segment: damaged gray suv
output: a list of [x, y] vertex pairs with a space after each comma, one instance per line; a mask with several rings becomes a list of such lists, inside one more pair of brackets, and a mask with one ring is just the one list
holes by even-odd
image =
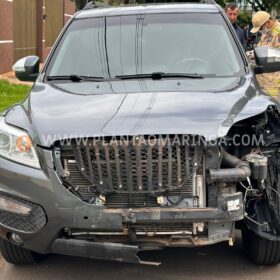
[[252, 261], [259, 265], [277, 264], [280, 260], [280, 181], [280, 109], [278, 101], [263, 92], [256, 81], [256, 73], [280, 71], [279, 50], [262, 47], [255, 49], [256, 66], [250, 64], [229, 21], [221, 8], [212, 1], [202, 1], [207, 3], [195, 3], [160, 5], [140, 5], [125, 7], [101, 7], [91, 2], [71, 19], [58, 38], [42, 70], [39, 73], [39, 58], [35, 56], [23, 58], [14, 65], [17, 77], [22, 80], [35, 82], [27, 98], [20, 104], [15, 105], [3, 112], [0, 118], [0, 246], [3, 257], [10, 263], [19, 264], [36, 263], [43, 255], [51, 253], [135, 263], [159, 264], [140, 260], [138, 252], [176, 246], [181, 247], [201, 246], [224, 242], [234, 246], [236, 229], [241, 230], [245, 252]]

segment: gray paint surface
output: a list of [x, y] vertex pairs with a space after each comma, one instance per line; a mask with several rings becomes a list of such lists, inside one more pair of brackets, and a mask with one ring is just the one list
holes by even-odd
[[33, 135], [37, 144], [48, 147], [56, 140], [69, 138], [101, 136], [173, 134], [191, 134], [204, 136], [208, 140], [224, 136], [235, 122], [256, 115], [265, 111], [269, 105], [277, 104], [276, 100], [264, 94], [256, 88], [251, 74], [241, 78], [217, 78], [195, 79], [167, 79], [156, 81], [148, 79], [144, 80], [116, 81], [98, 83], [94, 82], [86, 83], [64, 83], [46, 84], [37, 82], [24, 104], [13, 108], [7, 113], [6, 122], [25, 129]]

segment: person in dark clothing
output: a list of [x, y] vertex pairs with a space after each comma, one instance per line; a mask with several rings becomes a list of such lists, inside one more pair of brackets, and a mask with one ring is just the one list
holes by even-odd
[[247, 49], [247, 45], [245, 39], [244, 33], [242, 28], [237, 24], [237, 20], [239, 13], [239, 9], [236, 3], [228, 3], [226, 6], [225, 11], [235, 30], [240, 41], [242, 45], [245, 50]]

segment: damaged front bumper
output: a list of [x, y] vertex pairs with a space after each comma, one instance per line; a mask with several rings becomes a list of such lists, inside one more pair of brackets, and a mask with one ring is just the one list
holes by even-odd
[[[6, 212], [0, 209], [0, 234], [2, 238], [8, 239], [11, 233], [17, 233], [23, 241], [23, 247], [42, 254], [55, 253], [77, 256], [137, 263], [144, 263], [137, 256], [138, 251], [156, 249], [171, 246], [203, 246], [233, 239], [234, 222], [244, 219], [243, 200], [242, 193], [223, 194], [216, 208], [192, 208], [160, 207], [125, 209], [116, 209], [86, 204], [70, 193], [64, 188], [53, 169], [51, 153], [47, 151], [43, 151], [46, 165], [40, 171], [8, 161], [0, 158], [0, 196], [12, 199], [14, 203], [19, 203], [23, 207], [18, 209], [29, 209], [22, 218], [19, 213]], [[186, 231], [185, 224], [192, 225]]]
[[52, 248], [52, 252], [54, 253], [72, 256], [84, 257], [89, 258], [107, 260], [124, 262], [133, 263], [153, 265], [160, 265], [160, 262], [153, 262], [141, 261], [137, 255], [139, 251], [139, 246], [128, 245], [115, 243], [106, 243], [94, 242], [83, 240], [76, 240], [58, 239], [53, 242]]
[[[75, 239], [78, 237], [94, 235], [99, 233], [93, 230], [85, 232], [79, 231], [72, 232], [70, 228], [66, 228], [67, 237], [60, 238], [55, 240], [52, 245], [52, 252], [60, 254], [98, 259], [153, 265], [158, 265], [161, 263], [142, 261], [137, 255], [140, 251], [160, 249], [169, 246], [201, 246], [208, 245], [223, 241], [232, 241], [233, 235], [233, 222], [243, 219], [243, 208], [242, 203], [233, 210], [229, 211], [228, 207], [231, 207], [233, 201], [238, 201], [242, 202], [242, 194], [238, 193], [231, 195], [225, 196], [219, 208], [191, 209], [176, 209], [178, 208], [164, 209], [160, 208], [154, 209], [104, 209], [103, 213], [122, 220], [121, 227], [125, 224], [136, 225], [146, 225], [156, 223], [165, 224], [171, 222], [195, 222], [194, 225], [200, 225], [207, 222], [208, 228], [208, 236], [198, 235], [194, 236], [191, 232], [174, 232], [164, 233], [162, 237], [155, 232], [147, 234], [138, 235], [134, 233], [134, 242], [138, 245], [128, 245], [123, 243], [115, 243], [121, 240], [127, 242], [130, 238], [130, 233], [124, 231], [107, 232], [107, 235], [114, 235], [116, 242], [94, 242], [90, 240]], [[145, 243], [150, 244], [145, 247]], [[106, 234], [106, 231], [101, 234]], [[123, 237], [128, 236], [128, 239]]]

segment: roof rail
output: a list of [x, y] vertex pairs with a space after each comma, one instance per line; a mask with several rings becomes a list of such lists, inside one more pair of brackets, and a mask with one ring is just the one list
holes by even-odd
[[84, 6], [83, 10], [88, 10], [98, 8], [103, 8], [110, 7], [110, 5], [100, 2], [95, 1], [91, 1], [89, 2]]
[[200, 2], [202, 3], [209, 4], [217, 4], [215, 0], [201, 0]]
[[[101, 2], [95, 1], [90, 1], [89, 3], [89, 0], [85, 6], [84, 6], [83, 10], [88, 10], [92, 9], [101, 8], [112, 7], [109, 5]], [[206, 4], [217, 4], [215, 0], [198, 0], [197, 2], [203, 3]], [[188, 2], [192, 2], [192, 1], [185, 1]], [[161, 2], [157, 3], [160, 4], [160, 3]], [[194, 2], [196, 1], [193, 1], [193, 3]], [[181, 3], [183, 3], [182, 1]]]

